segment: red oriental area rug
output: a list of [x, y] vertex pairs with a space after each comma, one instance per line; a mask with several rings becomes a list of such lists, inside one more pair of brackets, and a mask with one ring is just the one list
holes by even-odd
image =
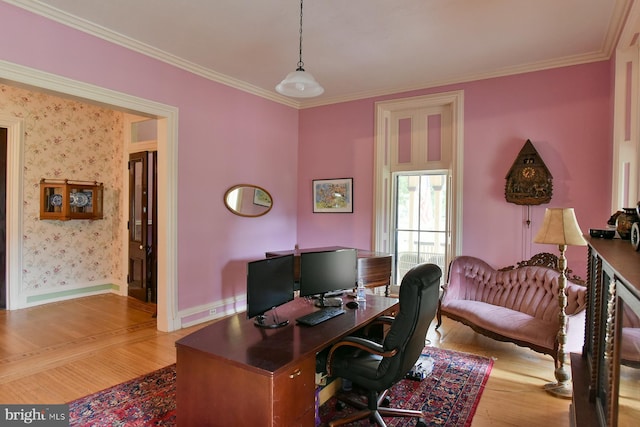
[[[432, 373], [421, 381], [405, 379], [396, 384], [388, 393], [393, 407], [403, 407], [413, 409], [421, 409], [424, 413], [424, 420], [428, 426], [442, 426], [457, 427], [470, 426], [493, 364], [492, 360], [481, 356], [430, 347], [426, 347], [422, 353], [435, 361]], [[176, 426], [175, 383], [176, 373], [174, 364], [146, 375], [74, 401], [70, 405], [70, 426]], [[325, 425], [331, 419], [343, 416], [351, 409], [346, 409], [341, 412], [335, 412], [335, 398], [332, 398], [318, 409], [321, 425]], [[415, 425], [415, 420], [407, 418], [386, 419], [389, 426], [404, 426]], [[368, 420], [362, 423], [352, 425], [368, 425]]]

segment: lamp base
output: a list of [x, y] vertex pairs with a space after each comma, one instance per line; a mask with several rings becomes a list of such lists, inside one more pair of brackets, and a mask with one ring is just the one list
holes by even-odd
[[560, 383], [554, 382], [556, 383], [549, 383], [544, 386], [545, 391], [546, 391], [555, 397], [567, 399], [571, 399], [573, 394], [571, 384], [567, 383]]

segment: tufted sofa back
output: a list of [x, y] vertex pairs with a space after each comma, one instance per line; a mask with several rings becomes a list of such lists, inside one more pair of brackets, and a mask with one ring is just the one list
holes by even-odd
[[[448, 300], [472, 300], [512, 309], [546, 321], [556, 321], [559, 311], [557, 300], [558, 280], [560, 273], [550, 268], [539, 266], [526, 266], [504, 271], [497, 270], [478, 258], [467, 256], [459, 256], [450, 263], [448, 281], [442, 303], [445, 307]], [[566, 285], [567, 303], [566, 314], [570, 315], [578, 312], [585, 308], [586, 287], [567, 280]]]

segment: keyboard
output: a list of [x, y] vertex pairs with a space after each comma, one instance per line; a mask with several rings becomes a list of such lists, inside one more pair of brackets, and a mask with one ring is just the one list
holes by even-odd
[[297, 318], [296, 321], [297, 323], [308, 326], [313, 326], [345, 313], [344, 309], [337, 307], [326, 307], [322, 309]]

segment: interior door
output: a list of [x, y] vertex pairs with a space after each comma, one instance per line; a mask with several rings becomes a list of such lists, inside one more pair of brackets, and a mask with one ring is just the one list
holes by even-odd
[[130, 154], [129, 163], [129, 213], [128, 230], [129, 240], [128, 257], [129, 261], [128, 274], [128, 295], [143, 301], [155, 303], [157, 298], [156, 261], [156, 232], [157, 228], [156, 211], [153, 207], [156, 201], [155, 186], [157, 171], [154, 152], [139, 152]]

